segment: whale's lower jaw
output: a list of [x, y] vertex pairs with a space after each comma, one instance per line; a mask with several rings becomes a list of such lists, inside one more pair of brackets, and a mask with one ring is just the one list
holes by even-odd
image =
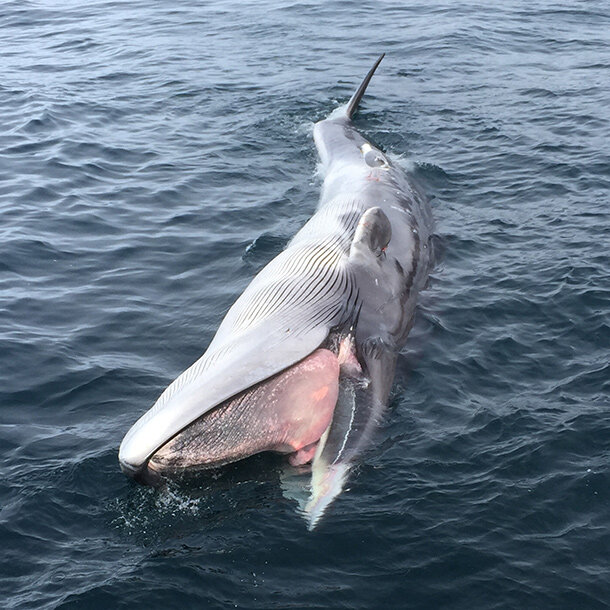
[[316, 443], [330, 424], [338, 397], [339, 362], [337, 356], [328, 349], [317, 349], [313, 353], [284, 371], [231, 398], [202, 416], [155, 451], [141, 468], [134, 468], [122, 462], [123, 472], [142, 483], [155, 483], [159, 478], [218, 467], [266, 451], [289, 454], [292, 463], [304, 463], [314, 456]]

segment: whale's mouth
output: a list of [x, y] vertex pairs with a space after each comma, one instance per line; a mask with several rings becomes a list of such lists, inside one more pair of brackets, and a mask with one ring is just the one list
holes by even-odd
[[170, 477], [179, 473], [214, 468], [266, 451], [287, 454], [292, 465], [305, 464], [313, 458], [319, 439], [330, 425], [338, 396], [340, 365], [339, 356], [328, 349], [320, 348], [286, 370], [236, 395], [200, 417], [158, 449], [138, 473], [127, 473], [143, 483], [156, 483], [160, 477]]

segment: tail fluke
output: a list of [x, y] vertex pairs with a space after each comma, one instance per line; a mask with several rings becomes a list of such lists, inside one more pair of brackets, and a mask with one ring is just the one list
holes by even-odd
[[348, 119], [351, 119], [357, 110], [360, 102], [365, 92], [370, 81], [378, 66], [386, 54], [384, 52], [377, 60], [364, 79], [348, 103], [346, 109], [346, 115]]

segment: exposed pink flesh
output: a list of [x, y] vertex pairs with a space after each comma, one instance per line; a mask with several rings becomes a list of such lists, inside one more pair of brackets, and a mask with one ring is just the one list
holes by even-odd
[[195, 467], [203, 468], [216, 466], [238, 460], [262, 451], [273, 451], [293, 454], [297, 463], [305, 463], [314, 456], [315, 445], [331, 421], [338, 394], [339, 362], [336, 355], [325, 349], [318, 349], [309, 356], [283, 372], [238, 395], [204, 415], [158, 450], [149, 461], [149, 470], [160, 472]]
[[306, 464], [312, 460], [315, 455], [318, 444], [319, 439], [314, 442], [290, 454], [289, 459], [289, 463], [293, 466], [300, 466]]

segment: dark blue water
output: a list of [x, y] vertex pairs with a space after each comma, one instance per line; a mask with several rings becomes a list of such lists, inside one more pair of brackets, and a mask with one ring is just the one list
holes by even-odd
[[[610, 21], [605, 1], [475, 3], [329, 2], [31, 2], [5, 1], [0, 9], [0, 598], [5, 608], [517, 608], [610, 608], [610, 257], [609, 191], [610, 181]], [[315, 209], [319, 188], [310, 125], [346, 99], [380, 52], [387, 52], [356, 123], [366, 136], [412, 165], [431, 196], [444, 254], [423, 297], [415, 328], [399, 362], [392, 405], [374, 446], [317, 529], [310, 534], [280, 486], [281, 460], [263, 455], [204, 477], [194, 485], [160, 492], [134, 485], [118, 471], [117, 448], [124, 433], [169, 382], [203, 352], [225, 312], [256, 271], [275, 255]]]

